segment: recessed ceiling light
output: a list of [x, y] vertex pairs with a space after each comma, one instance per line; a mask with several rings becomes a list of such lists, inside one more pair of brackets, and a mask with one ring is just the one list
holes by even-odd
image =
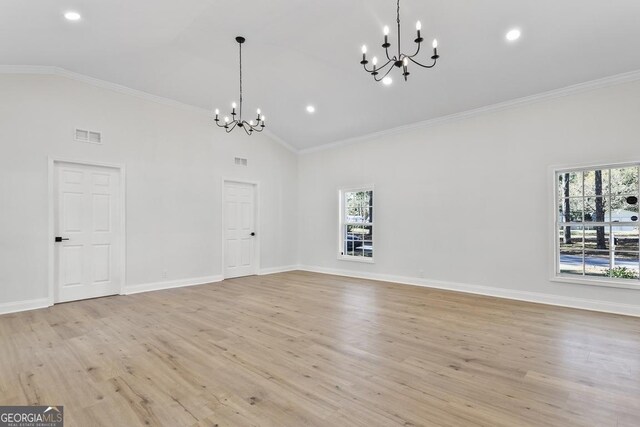
[[306, 107], [306, 111], [309, 113], [314, 113], [315, 111], [315, 107], [313, 105], [309, 105]]
[[392, 84], [393, 81], [391, 77], [387, 76], [382, 79], [382, 83], [387, 86]]
[[64, 14], [64, 16], [65, 18], [70, 21], [77, 21], [81, 19], [81, 15], [77, 12], [73, 11], [69, 11]]
[[509, 41], [515, 41], [519, 39], [521, 35], [521, 31], [518, 29], [511, 29], [506, 35], [506, 39]]

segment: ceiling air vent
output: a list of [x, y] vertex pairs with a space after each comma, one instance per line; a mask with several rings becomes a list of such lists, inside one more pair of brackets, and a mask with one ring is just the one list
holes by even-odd
[[90, 143], [97, 144], [102, 144], [102, 137], [100, 132], [92, 131], [81, 129], [75, 129], [75, 138], [77, 141]]
[[235, 157], [235, 164], [238, 165], [243, 166], [247, 166], [247, 160], [248, 159], [244, 158]]

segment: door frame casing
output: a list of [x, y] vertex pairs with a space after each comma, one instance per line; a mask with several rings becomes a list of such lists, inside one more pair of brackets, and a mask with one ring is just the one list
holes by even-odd
[[55, 170], [56, 164], [65, 163], [83, 166], [108, 168], [117, 170], [119, 173], [119, 201], [120, 205], [119, 207], [121, 222], [120, 232], [118, 238], [121, 243], [120, 258], [120, 271], [121, 279], [120, 288], [118, 294], [122, 296], [126, 285], [126, 210], [125, 206], [126, 200], [126, 187], [125, 183], [126, 177], [125, 165], [91, 161], [49, 156], [48, 159], [48, 231], [47, 235], [48, 241], [48, 293], [47, 298], [50, 306], [55, 305], [55, 245], [54, 241], [55, 235], [55, 190], [54, 186], [55, 178]]
[[225, 187], [226, 183], [235, 183], [248, 185], [252, 185], [254, 188], [254, 226], [256, 235], [254, 242], [254, 262], [255, 262], [253, 275], [258, 275], [260, 270], [261, 242], [261, 227], [260, 204], [260, 182], [248, 180], [225, 177], [222, 177], [221, 186], [221, 243], [221, 251], [222, 256], [221, 261], [221, 275], [224, 281], [226, 268], [225, 263], [225, 235], [226, 231], [225, 226], [225, 201], [226, 203]]

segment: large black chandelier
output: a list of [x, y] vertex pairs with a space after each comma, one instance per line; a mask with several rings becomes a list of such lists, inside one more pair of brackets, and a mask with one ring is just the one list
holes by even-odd
[[437, 40], [433, 39], [433, 54], [431, 57], [432, 63], [427, 65], [421, 63], [414, 59], [420, 53], [421, 45], [424, 40], [421, 35], [421, 24], [419, 20], [416, 25], [417, 37], [414, 41], [417, 45], [417, 49], [413, 55], [409, 55], [402, 53], [401, 48], [400, 0], [397, 0], [397, 55], [390, 56], [389, 51], [391, 45], [389, 42], [389, 27], [385, 26], [383, 30], [384, 36], [384, 42], [381, 46], [384, 48], [387, 61], [382, 65], [378, 66], [378, 61], [377, 57], [373, 57], [372, 62], [372, 68], [367, 67], [368, 61], [366, 57], [367, 49], [366, 45], [362, 45], [362, 61], [360, 62], [363, 66], [365, 71], [372, 75], [376, 81], [390, 82], [388, 75], [394, 67], [401, 68], [403, 72], [404, 79], [406, 82], [409, 75], [408, 67], [411, 62], [423, 68], [433, 68], [436, 64], [439, 57], [437, 50]]
[[262, 132], [265, 127], [265, 116], [261, 114], [261, 110], [257, 108], [257, 116], [255, 120], [251, 120], [249, 121], [243, 120], [243, 101], [242, 78], [242, 44], [246, 41], [244, 37], [239, 36], [235, 39], [239, 45], [239, 69], [240, 83], [239, 110], [236, 114], [236, 110], [238, 106], [235, 102], [232, 105], [231, 119], [227, 116], [224, 117], [222, 125], [220, 122], [219, 115], [219, 109], [215, 109], [215, 121], [218, 127], [223, 127], [227, 133], [231, 132], [237, 127], [244, 129], [247, 134], [250, 135], [254, 132]]

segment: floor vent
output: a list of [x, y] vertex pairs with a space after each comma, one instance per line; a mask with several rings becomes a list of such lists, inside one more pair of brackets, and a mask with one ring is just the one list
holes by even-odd
[[243, 166], [247, 166], [248, 163], [246, 158], [243, 158], [235, 157], [235, 164], [238, 165]]
[[100, 132], [86, 130], [77, 128], [75, 131], [75, 138], [77, 141], [90, 143], [97, 144], [102, 144], [102, 136]]

